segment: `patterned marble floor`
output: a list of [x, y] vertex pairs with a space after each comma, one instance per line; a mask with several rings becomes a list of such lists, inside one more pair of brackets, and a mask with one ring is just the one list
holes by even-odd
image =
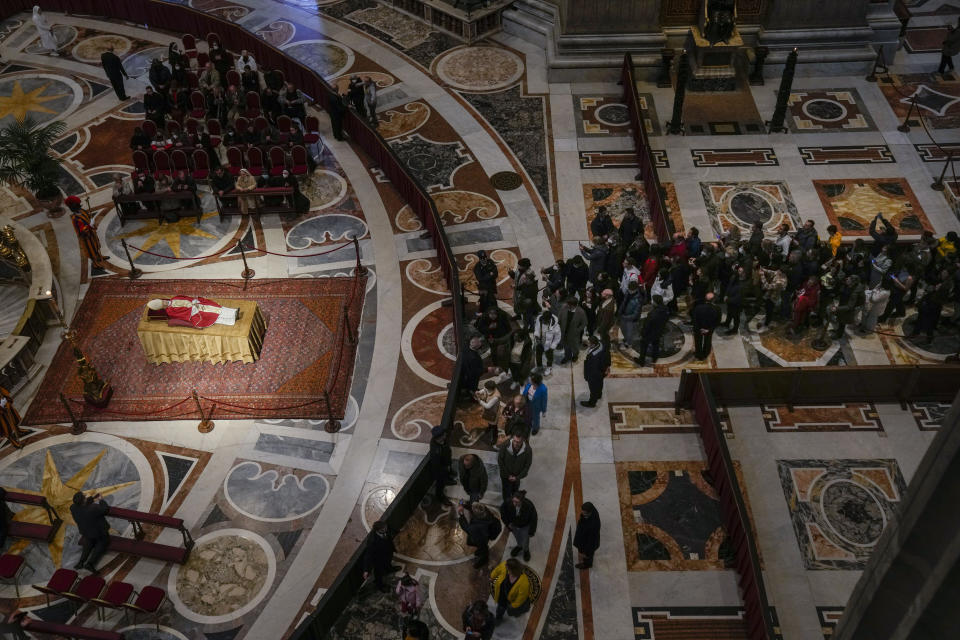
[[[293, 220], [200, 218], [163, 228], [142, 222], [120, 226], [109, 202], [109, 176], [131, 165], [125, 142], [143, 110], [137, 99], [118, 104], [95, 60], [112, 43], [134, 77], [171, 39], [134, 26], [52, 14], [56, 35], [70, 52], [59, 61], [38, 54], [35, 30], [24, 15], [0, 25], [0, 99], [14, 96], [34, 115], [65, 120], [70, 130], [54, 147], [64, 161], [63, 191], [89, 195], [105, 251], [123, 265], [121, 240], [168, 258], [135, 251], [133, 257], [148, 278], [236, 278], [242, 265], [236, 251], [192, 262], [237, 241], [293, 258], [257, 253], [250, 260], [259, 277], [322, 277], [352, 272], [354, 254], [301, 255], [356, 235], [364, 264], [371, 268], [350, 403], [339, 434], [326, 434], [323, 420], [218, 420], [213, 433], [198, 434], [195, 421], [90, 423], [88, 433], [74, 438], [63, 425], [34, 430], [22, 452], [0, 447], [0, 485], [36, 490], [47, 485], [51, 501], [63, 502], [67, 485], [111, 491], [111, 501], [184, 517], [199, 545], [183, 568], [109, 556], [107, 576], [165, 588], [172, 596], [155, 637], [197, 640], [256, 640], [287, 635], [314, 607], [363, 536], [428, 450], [429, 428], [439, 420], [454, 357], [450, 350], [451, 319], [434, 249], [388, 182], [347, 143], [333, 140], [326, 116], [319, 114], [326, 149], [306, 188], [311, 210]], [[476, 250], [484, 247], [499, 266], [502, 298], [509, 295], [507, 271], [525, 256], [537, 267], [574, 255], [599, 204], [618, 216], [628, 205], [645, 212], [620, 90], [614, 82], [548, 83], [543, 50], [505, 32], [471, 48], [375, 0], [189, 0], [188, 4], [237, 23], [341, 84], [352, 72], [373, 76], [380, 88], [379, 129], [432, 193], [469, 290]], [[620, 353], [598, 408], [579, 407], [586, 390], [579, 368], [557, 367], [548, 381], [550, 401], [526, 487], [541, 516], [529, 566], [543, 588], [530, 613], [500, 626], [497, 638], [745, 637], [735, 575], [725, 567], [724, 536], [691, 417], [671, 411], [678, 374], [691, 364], [692, 336], [679, 323], [673, 330], [673, 352], [654, 368], [637, 369]], [[678, 228], [698, 227], [703, 237], [760, 220], [766, 229], [813, 219], [818, 230], [837, 222], [850, 236], [863, 232], [862, 207], [879, 207], [907, 235], [929, 228], [939, 235], [960, 226], [945, 196], [930, 189], [929, 141], [921, 131], [895, 132], [905, 112], [899, 92], [958, 93], [955, 84], [918, 73], [936, 54], [899, 52], [892, 87], [864, 82], [862, 75], [796, 78], [786, 135], [762, 136], [755, 123], [773, 111], [773, 81], [737, 92], [746, 109], [742, 124], [698, 104], [691, 138], [663, 136], [673, 91], [641, 82], [640, 93], [671, 216]], [[943, 410], [941, 406], [842, 405], [729, 409], [728, 437], [749, 501], [779, 632], [787, 639], [819, 638], [835, 624], [873, 543], [899, 502]], [[426, 503], [398, 538], [399, 560], [429, 595], [425, 618], [437, 637], [461, 637], [460, 614], [470, 600], [488, 596], [487, 574], [476, 571], [449, 509]], [[881, 336], [848, 336], [826, 355], [800, 340], [747, 323], [738, 335], [716, 339], [710, 367], [940, 362], [957, 339], [947, 334], [923, 349], [905, 339], [899, 321]], [[47, 219], [27, 193], [0, 188], [0, 211], [37, 234], [50, 254], [67, 319], [72, 316], [91, 278], [67, 219]], [[583, 500], [595, 503], [604, 525], [593, 572], [574, 571], [570, 529]], [[495, 450], [477, 437], [483, 421], [475, 410], [459, 414], [453, 454], [476, 453], [492, 479], [484, 501], [498, 507], [500, 492]], [[76, 556], [76, 529], [70, 525], [51, 545], [18, 545], [34, 567], [20, 582], [38, 583]], [[374, 596], [334, 630], [342, 638], [383, 637], [393, 625], [391, 602]], [[927, 93], [936, 135], [957, 138], [956, 106]], [[28, 591], [18, 605], [57, 620], [71, 616], [70, 608]], [[501, 170], [520, 174], [521, 188], [500, 192], [488, 179]], [[18, 408], [29, 403], [43, 372], [16, 395]], [[85, 623], [122, 629], [123, 621], [80, 614]], [[491, 550], [497, 561], [513, 546], [504, 533]], [[16, 606], [12, 585], [0, 591], [1, 607]], [[47, 366], [54, 352], [45, 344], [39, 360]], [[128, 84], [130, 96], [141, 95], [143, 81]], [[0, 107], [0, 122], [17, 114]]]

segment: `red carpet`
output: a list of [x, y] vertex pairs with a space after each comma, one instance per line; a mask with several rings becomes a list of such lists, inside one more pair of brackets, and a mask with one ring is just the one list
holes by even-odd
[[[341, 419], [346, 408], [356, 348], [340, 326], [345, 306], [351, 327], [359, 326], [366, 278], [253, 279], [244, 291], [242, 281], [165, 280], [131, 281], [123, 279], [94, 279], [71, 325], [80, 334], [82, 349], [99, 374], [113, 385], [115, 391], [109, 405], [103, 411], [82, 404], [82, 390], [69, 344], [63, 341], [23, 422], [32, 425], [70, 421], [58, 393], [72, 399], [71, 406], [87, 420], [126, 421], [200, 418], [190, 395], [195, 388], [207, 413], [213, 406], [213, 419], [268, 418], [328, 418], [323, 392], [331, 379], [330, 402], [334, 416]], [[145, 303], [160, 294], [195, 294], [210, 298], [253, 299], [259, 304], [268, 323], [260, 359], [254, 363], [231, 362], [222, 364], [192, 362], [154, 365], [146, 361], [136, 330]]]

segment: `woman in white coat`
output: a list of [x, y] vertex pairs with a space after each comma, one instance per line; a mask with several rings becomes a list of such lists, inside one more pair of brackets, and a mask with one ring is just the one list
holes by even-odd
[[34, 6], [32, 19], [38, 32], [43, 48], [47, 50], [51, 56], [58, 56], [57, 51], [58, 47], [56, 39], [53, 33], [52, 27], [41, 10], [39, 6]]
[[547, 377], [551, 374], [555, 348], [559, 345], [561, 338], [561, 332], [558, 318], [549, 310], [545, 309], [536, 320], [534, 328], [534, 339], [536, 351], [536, 360], [538, 368], [543, 368], [543, 356], [546, 355], [547, 367], [544, 373]]

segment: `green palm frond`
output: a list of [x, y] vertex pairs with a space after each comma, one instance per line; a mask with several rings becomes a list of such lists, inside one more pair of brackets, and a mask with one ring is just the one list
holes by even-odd
[[36, 194], [47, 193], [56, 190], [56, 185], [60, 160], [50, 155], [49, 148], [66, 130], [65, 122], [55, 121], [39, 127], [33, 119], [29, 117], [21, 121], [15, 121], [0, 130], [0, 182], [10, 185], [22, 185]]

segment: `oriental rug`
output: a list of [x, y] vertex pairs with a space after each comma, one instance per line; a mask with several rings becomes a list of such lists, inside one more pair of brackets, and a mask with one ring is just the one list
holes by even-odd
[[[78, 333], [81, 349], [100, 375], [114, 387], [109, 405], [101, 410], [85, 404], [72, 349], [63, 341], [22, 423], [32, 425], [67, 422], [70, 418], [58, 395], [63, 394], [79, 419], [102, 421], [190, 419], [200, 417], [191, 393], [196, 390], [205, 414], [212, 411], [214, 419], [271, 418], [328, 418], [330, 411], [337, 420], [344, 416], [353, 372], [356, 339], [365, 289], [365, 277], [335, 277], [312, 279], [270, 279], [243, 281], [158, 280], [142, 281], [94, 279], [70, 326]], [[145, 304], [152, 298], [178, 294], [257, 301], [268, 323], [259, 360], [253, 363], [231, 362], [225, 363], [189, 362], [154, 365], [147, 362], [136, 331]], [[351, 328], [346, 330], [344, 309]]]

